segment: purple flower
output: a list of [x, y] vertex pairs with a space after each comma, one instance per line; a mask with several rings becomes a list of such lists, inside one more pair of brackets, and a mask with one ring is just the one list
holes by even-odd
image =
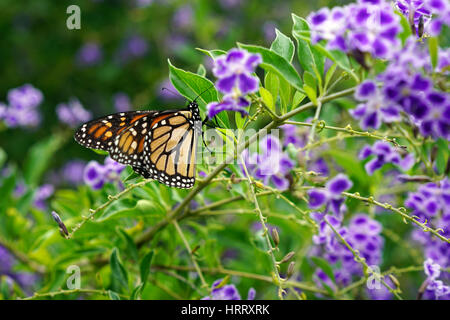
[[427, 276], [428, 279], [433, 280], [437, 279], [440, 275], [441, 266], [439, 264], [432, 262], [434, 261], [430, 258], [429, 258], [424, 261], [424, 271]]
[[[241, 300], [241, 297], [237, 289], [234, 284], [226, 285], [221, 285], [223, 279], [218, 279], [212, 284], [212, 288], [211, 295], [202, 298], [202, 300]], [[250, 288], [248, 292], [247, 300], [254, 300], [256, 293], [255, 288]]]
[[[250, 154], [248, 149], [244, 150], [243, 155], [245, 165], [249, 174], [257, 179], [261, 179], [265, 185], [269, 185], [271, 181], [279, 190], [286, 190], [289, 186], [288, 174], [294, 166], [294, 162], [289, 158], [287, 154], [282, 151], [281, 145], [279, 139], [272, 135], [267, 135], [260, 143], [259, 147], [262, 152], [261, 154], [257, 153]], [[241, 162], [241, 171], [245, 174], [244, 168]]]
[[443, 280], [436, 280], [440, 276], [441, 270], [441, 266], [433, 261], [434, 260], [430, 258], [424, 261], [424, 271], [427, 276], [427, 290], [433, 293], [436, 300], [441, 297], [448, 298], [444, 296], [450, 295], [450, 286], [444, 285]]
[[201, 299], [204, 300], [241, 300], [241, 298], [239, 293], [237, 289], [234, 284], [228, 285], [224, 285], [220, 287], [218, 286], [222, 283], [223, 279], [218, 279], [220, 280], [217, 280], [213, 283], [212, 288], [211, 295], [205, 297]]
[[312, 209], [317, 209], [325, 205], [325, 214], [331, 209], [332, 212], [337, 215], [340, 213], [342, 204], [343, 204], [344, 200], [342, 196], [342, 192], [349, 190], [353, 184], [351, 180], [349, 180], [347, 176], [343, 174], [338, 174], [332, 179], [328, 181], [323, 189], [312, 189], [308, 191], [309, 201], [309, 207]]
[[8, 93], [8, 98], [9, 106], [17, 110], [28, 109], [32, 109], [37, 107], [41, 104], [43, 100], [43, 96], [42, 92], [34, 87], [30, 84], [25, 84], [23, 86], [9, 90]]
[[64, 181], [65, 181], [70, 184], [74, 185], [78, 185], [83, 183], [83, 174], [86, 164], [84, 161], [78, 160], [72, 160], [65, 164], [61, 170], [61, 175]]
[[244, 95], [250, 93], [258, 91], [259, 81], [257, 77], [252, 75], [258, 65], [263, 61], [259, 54], [250, 54], [245, 50], [233, 48], [226, 55], [222, 55], [215, 59], [215, 65], [213, 69], [214, 75], [219, 79], [216, 83], [216, 87], [224, 94], [229, 94], [234, 92], [234, 90], [238, 90], [240, 94]]
[[218, 79], [216, 86], [225, 96], [221, 102], [213, 102], [207, 105], [208, 115], [210, 119], [220, 112], [228, 110], [231, 111], [240, 112], [242, 116], [248, 114], [246, 109], [250, 104], [244, 96], [250, 93], [257, 91], [259, 86], [259, 79], [252, 75], [258, 65], [263, 61], [259, 54], [250, 54], [245, 50], [233, 48], [226, 55], [222, 55], [215, 59], [214, 63], [213, 72]]
[[9, 90], [8, 95], [8, 105], [0, 103], [0, 120], [3, 119], [6, 125], [11, 128], [20, 126], [35, 127], [40, 124], [41, 118], [37, 108], [43, 102], [43, 95], [41, 91], [28, 84], [23, 85], [23, 86]]
[[356, 119], [360, 120], [360, 127], [365, 130], [369, 128], [379, 129], [383, 121], [384, 122], [388, 123], [400, 120], [400, 111], [397, 105], [393, 103], [386, 103], [386, 100], [381, 90], [377, 88], [376, 83], [370, 80], [367, 80], [359, 85], [355, 93], [355, 98], [360, 101], [364, 101], [364, 103], [359, 104], [356, 108], [350, 111], [350, 114]]
[[[367, 288], [366, 291], [371, 300], [390, 300], [393, 298], [393, 294], [380, 282], [378, 285], [371, 289]], [[388, 285], [392, 288], [394, 288], [394, 284], [391, 279], [387, 276], [383, 276], [383, 279], [387, 285]]]
[[240, 112], [242, 117], [243, 117], [249, 113], [246, 109], [250, 104], [244, 97], [240, 96], [236, 97], [230, 94], [224, 96], [221, 102], [212, 102], [207, 105], [207, 114], [209, 119], [211, 119], [219, 113], [223, 111], [227, 111]]
[[83, 108], [82, 104], [76, 99], [72, 99], [67, 103], [61, 103], [57, 105], [56, 110], [59, 120], [73, 128], [84, 122], [89, 121], [92, 117], [92, 113], [89, 111]]
[[175, 28], [183, 30], [191, 27], [192, 26], [193, 16], [193, 11], [191, 6], [187, 5], [180, 7], [175, 13], [172, 19], [172, 22]]
[[10, 272], [14, 263], [14, 259], [7, 249], [2, 246], [0, 246], [0, 275], [5, 274]]
[[440, 214], [441, 214], [445, 217], [450, 214], [450, 183], [447, 177], [438, 183], [428, 183], [420, 186], [416, 192], [410, 192], [405, 202], [405, 205], [413, 210], [412, 214], [421, 218], [423, 221], [432, 219]]
[[30, 273], [24, 272], [15, 272], [12, 270], [14, 266], [17, 262], [7, 249], [0, 245], [0, 276], [5, 276], [7, 283], [11, 284], [13, 280], [18, 284], [29, 294], [30, 288], [35, 284], [38, 279], [36, 275]]
[[291, 143], [295, 146], [295, 147], [300, 148], [305, 146], [307, 141], [306, 142], [307, 136], [305, 135], [301, 135], [297, 133], [297, 126], [290, 124], [285, 124], [281, 126], [284, 136], [283, 145], [286, 146]]
[[450, 25], [450, 6], [447, 0], [397, 0], [396, 4], [399, 9], [408, 19], [413, 29], [418, 31], [419, 27], [418, 25], [420, 20], [422, 19], [425, 33], [428, 33], [433, 36], [437, 36], [441, 31], [443, 25]]
[[79, 65], [84, 66], [92, 66], [98, 64], [102, 59], [103, 53], [102, 55], [102, 50], [98, 44], [94, 42], [89, 42], [85, 44], [79, 49], [79, 50], [77, 54], [77, 61]]
[[368, 174], [371, 175], [377, 170], [382, 168], [386, 163], [391, 163], [399, 167], [404, 171], [409, 170], [414, 164], [415, 160], [413, 154], [408, 154], [402, 158], [398, 151], [387, 142], [381, 141], [377, 141], [373, 146], [365, 145], [361, 150], [359, 154], [359, 159], [365, 159], [371, 156], [376, 156], [365, 164], [365, 168]]
[[274, 22], [270, 21], [266, 21], [263, 25], [263, 31], [264, 39], [265, 39], [267, 43], [271, 43], [275, 38], [276, 37], [276, 33], [275, 28], [276, 30], [277, 26]]
[[34, 206], [37, 208], [41, 210], [46, 210], [47, 206], [45, 201], [54, 193], [54, 189], [53, 185], [49, 184], [45, 184], [38, 188], [35, 195], [34, 196]]
[[121, 92], [115, 93], [113, 97], [114, 107], [117, 112], [123, 112], [130, 111], [132, 108], [131, 102], [129, 96], [125, 93]]
[[88, 185], [94, 190], [98, 190], [102, 188], [105, 183], [120, 182], [120, 174], [126, 166], [116, 162], [109, 157], [105, 158], [105, 159], [104, 166], [95, 161], [90, 161], [86, 166], [84, 170], [83, 176], [84, 182]]
[[149, 45], [147, 41], [142, 37], [140, 35], [134, 34], [125, 39], [125, 40], [121, 47], [117, 53], [116, 58], [119, 63], [125, 63], [136, 58], [142, 57], [147, 53], [149, 49]]
[[248, 300], [254, 300], [256, 295], [256, 290], [254, 288], [250, 288], [248, 292], [247, 299]]

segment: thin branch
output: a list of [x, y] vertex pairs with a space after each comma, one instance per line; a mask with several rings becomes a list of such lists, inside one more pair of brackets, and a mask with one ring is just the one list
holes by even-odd
[[140, 187], [146, 184], [151, 181], [153, 181], [153, 179], [147, 179], [138, 183], [129, 185], [127, 188], [115, 195], [114, 196], [110, 195], [108, 197], [108, 201], [103, 204], [95, 209], [89, 209], [89, 212], [90, 211], [88, 215], [83, 217], [81, 222], [75, 225], [72, 229], [68, 236], [65, 238], [69, 239], [73, 237], [74, 233], [80, 229], [87, 221], [93, 219], [95, 215], [103, 210], [107, 207], [112, 203], [120, 198], [132, 190], [138, 187]]
[[248, 180], [249, 186], [251, 192], [253, 197], [253, 201], [261, 223], [263, 231], [263, 237], [265, 238], [268, 249], [268, 253], [272, 261], [273, 267], [273, 273], [276, 281], [279, 288], [278, 293], [279, 298], [283, 301], [283, 295], [285, 292], [283, 289], [283, 284], [279, 272], [277, 261], [274, 255], [274, 250], [275, 250], [272, 246], [268, 231], [265, 222], [267, 218], [263, 216], [261, 209], [260, 209], [253, 183], [247, 169], [244, 159], [241, 154], [242, 165]]
[[204, 288], [208, 288], [208, 285], [205, 280], [201, 271], [200, 267], [199, 267], [195, 257], [193, 254], [188, 242], [181, 229], [177, 221], [173, 219], [172, 223], [175, 227], [187, 250], [192, 262], [199, 277], [201, 281], [203, 289]]
[[[210, 274], [222, 274], [234, 276], [251, 279], [267, 282], [273, 284], [273, 278], [268, 276], [251, 273], [240, 271], [221, 268], [201, 268], [202, 272]], [[323, 295], [329, 296], [329, 294], [326, 290], [304, 283], [297, 281], [292, 280], [288, 280], [283, 283], [287, 287], [291, 287], [300, 289], [306, 291], [312, 292], [319, 293]], [[151, 269], [158, 271], [160, 270], [164, 270], [189, 271], [195, 271], [194, 267], [185, 266], [163, 265], [152, 265]]]

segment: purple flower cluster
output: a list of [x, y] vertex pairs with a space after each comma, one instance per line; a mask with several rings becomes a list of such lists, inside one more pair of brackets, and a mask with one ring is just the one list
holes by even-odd
[[[436, 183], [428, 183], [420, 186], [416, 192], [410, 192], [405, 202], [405, 206], [412, 209], [412, 215], [417, 216], [421, 222], [427, 221], [427, 225], [434, 228], [442, 228], [441, 234], [446, 237], [450, 237], [450, 182], [448, 178], [446, 178]], [[420, 243], [424, 250], [424, 254], [426, 258], [430, 258], [444, 268], [450, 267], [450, 244], [442, 241], [431, 235], [420, 230], [414, 230], [412, 234], [413, 241]]]
[[325, 188], [308, 190], [309, 202], [309, 207], [312, 209], [318, 209], [325, 205], [324, 213], [327, 213], [331, 210], [334, 214], [339, 216], [345, 200], [341, 193], [348, 190], [352, 187], [353, 183], [346, 175], [342, 174], [337, 174], [334, 178], [330, 180], [326, 183]]
[[41, 118], [37, 108], [43, 101], [43, 95], [41, 91], [30, 84], [25, 84], [23, 86], [9, 90], [7, 97], [8, 101], [8, 105], [0, 103], [0, 120], [3, 120], [8, 127], [16, 127], [20, 126], [35, 127], [40, 124]]
[[243, 115], [249, 114], [246, 109], [250, 104], [244, 96], [257, 91], [259, 86], [259, 79], [253, 74], [257, 66], [263, 61], [259, 54], [250, 54], [245, 50], [233, 48], [226, 55], [222, 55], [215, 59], [214, 64], [213, 73], [218, 79], [216, 86], [219, 91], [225, 95], [222, 101], [210, 103], [207, 107], [208, 117], [212, 118], [218, 113], [226, 110], [239, 112]]
[[419, 29], [422, 28], [419, 24], [423, 22], [423, 31], [433, 36], [437, 36], [441, 31], [443, 25], [450, 25], [450, 3], [446, 0], [396, 0], [396, 6], [406, 17], [415, 31], [419, 34]]
[[311, 13], [307, 18], [311, 32], [311, 40], [315, 43], [323, 39], [327, 40], [327, 48], [340, 50], [346, 52], [367, 52], [378, 58], [389, 58], [392, 54], [400, 45], [397, 35], [400, 32], [399, 17], [395, 14], [391, 4], [383, 0], [358, 0], [357, 3], [331, 9], [325, 7], [316, 12]]
[[90, 186], [94, 190], [98, 190], [102, 188], [105, 183], [109, 183], [118, 182], [121, 187], [120, 177], [120, 173], [124, 170], [125, 166], [113, 160], [108, 156], [105, 160], [104, 164], [102, 165], [96, 161], [90, 161], [84, 169], [83, 178], [85, 183]]
[[[265, 185], [269, 185], [271, 181], [278, 190], [286, 190], [289, 186], [288, 174], [294, 166], [294, 163], [282, 149], [279, 139], [272, 135], [268, 135], [259, 143], [261, 154], [256, 152], [251, 154], [248, 149], [243, 151], [242, 155], [246, 167], [250, 175], [257, 179], [261, 179]], [[241, 171], [245, 174], [244, 168], [241, 162]]]
[[[430, 136], [437, 139], [441, 137], [450, 141], [450, 94], [440, 91], [433, 87], [433, 81], [422, 72], [430, 73], [433, 71], [429, 54], [425, 45], [410, 38], [403, 49], [396, 53], [386, 69], [377, 79], [383, 84], [379, 89], [374, 81], [367, 80], [360, 84], [355, 93], [355, 98], [363, 102], [350, 112], [354, 118], [360, 120], [360, 124], [363, 129], [371, 128], [378, 129], [382, 123], [389, 123], [401, 120], [402, 113], [406, 115], [419, 129], [423, 136]], [[445, 69], [450, 63], [449, 59], [442, 59], [436, 71]], [[441, 56], [448, 54], [441, 51]]]
[[[347, 227], [342, 225], [342, 220], [334, 216], [318, 214], [316, 217], [319, 223], [319, 234], [312, 237], [313, 241], [316, 246], [313, 250], [314, 255], [322, 254], [328, 262], [336, 267], [334, 273], [337, 285], [348, 285], [351, 281], [353, 275], [362, 276], [362, 265], [356, 261], [354, 256], [350, 250], [345, 246], [326, 222], [325, 218], [333, 227], [348, 243], [354, 250], [358, 250], [361, 257], [364, 258], [369, 266], [378, 265], [381, 263], [383, 245], [384, 241], [380, 234], [382, 229], [381, 224], [364, 214], [358, 214], [352, 217]], [[331, 279], [320, 271], [316, 275], [316, 277], [332, 287]]]
[[89, 121], [92, 117], [92, 113], [84, 108], [80, 102], [76, 99], [72, 99], [67, 103], [62, 103], [58, 104], [56, 108], [56, 112], [60, 121], [68, 125], [73, 128], [78, 126], [80, 124]]
[[374, 146], [365, 145], [360, 151], [358, 156], [360, 160], [365, 159], [369, 157], [374, 156], [373, 158], [365, 164], [365, 168], [368, 174], [371, 175], [377, 170], [382, 168], [385, 164], [390, 163], [394, 164], [404, 171], [409, 170], [414, 164], [415, 160], [414, 155], [410, 153], [403, 157], [400, 154], [389, 142], [379, 141], [372, 145]]
[[444, 284], [442, 280], [438, 280], [441, 274], [441, 266], [433, 261], [434, 260], [430, 258], [424, 261], [424, 271], [427, 277], [427, 285], [426, 289], [431, 292], [428, 294], [432, 294], [436, 300], [441, 299], [439, 298], [446, 299], [450, 299], [450, 286]]
[[437, 183], [428, 183], [420, 186], [416, 192], [410, 192], [405, 202], [405, 205], [413, 210], [412, 214], [418, 217], [423, 221], [427, 220], [429, 221], [434, 218], [440, 216], [450, 216], [450, 182], [448, 178], [446, 178]]
[[[234, 284], [225, 285], [221, 285], [223, 279], [217, 279], [212, 285], [211, 295], [202, 298], [202, 300], [241, 300], [241, 297], [237, 289]], [[256, 293], [255, 289], [250, 288], [248, 292], [247, 300], [254, 300]]]

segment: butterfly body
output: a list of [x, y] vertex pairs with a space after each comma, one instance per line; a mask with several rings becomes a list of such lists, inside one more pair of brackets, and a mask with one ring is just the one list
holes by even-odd
[[198, 137], [201, 132], [202, 123], [197, 103], [195, 101], [190, 103], [187, 109], [159, 111], [134, 111], [112, 114], [83, 124], [76, 132], [74, 137], [77, 142], [86, 147], [108, 151], [112, 159], [120, 163], [132, 166], [134, 171], [146, 178], [154, 179], [171, 187], [184, 188], [191, 188], [195, 182], [195, 169], [196, 149]]

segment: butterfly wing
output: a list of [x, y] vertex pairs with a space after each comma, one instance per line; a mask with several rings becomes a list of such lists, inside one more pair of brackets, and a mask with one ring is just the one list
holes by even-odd
[[141, 119], [147, 117], [152, 117], [152, 115], [156, 114], [156, 111], [132, 111], [128, 112], [123, 112], [110, 115], [93, 120], [82, 125], [76, 132], [74, 136], [75, 140], [80, 144], [88, 148], [104, 150], [109, 152], [112, 150], [115, 139], [120, 136], [123, 132], [127, 132], [133, 125]]
[[180, 111], [167, 115], [151, 122], [151, 133], [148, 137], [148, 143], [144, 151], [148, 170], [157, 180], [169, 186], [181, 188], [191, 188], [195, 182], [195, 169], [197, 141], [199, 133], [195, 128], [195, 122], [190, 111]]
[[146, 178], [151, 178], [172, 187], [185, 188], [191, 188], [195, 181], [195, 154], [197, 143], [197, 136], [191, 111], [186, 110], [175, 110], [162, 112], [150, 111], [136, 111], [114, 114], [88, 122], [79, 128], [75, 134], [75, 140], [85, 147], [104, 150], [109, 152], [112, 159], [120, 163], [131, 165], [134, 171]]

